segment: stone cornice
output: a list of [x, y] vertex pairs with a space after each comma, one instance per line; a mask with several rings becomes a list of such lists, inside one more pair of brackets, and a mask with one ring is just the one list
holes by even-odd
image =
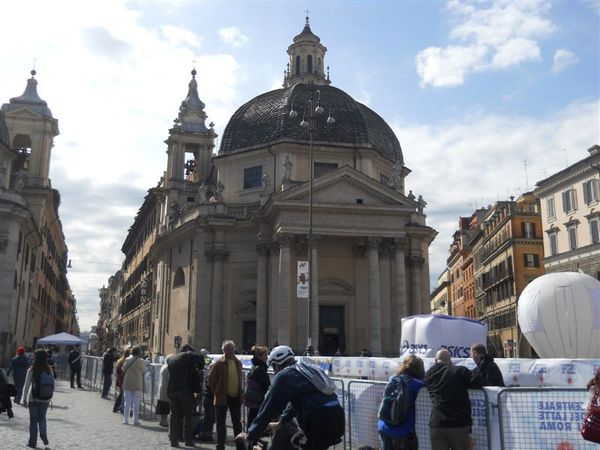
[[533, 191], [536, 196], [540, 198], [544, 198], [547, 195], [579, 182], [588, 177], [598, 173], [598, 170], [591, 166], [593, 164], [600, 163], [600, 155], [591, 155], [574, 164], [537, 183], [537, 188]]

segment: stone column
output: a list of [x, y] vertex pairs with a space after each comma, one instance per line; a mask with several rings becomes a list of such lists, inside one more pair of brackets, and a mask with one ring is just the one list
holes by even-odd
[[219, 352], [222, 341], [223, 315], [224, 306], [223, 303], [223, 264], [227, 254], [223, 247], [217, 246], [212, 249], [213, 269], [212, 297], [211, 302], [211, 320], [210, 347], [213, 352]]
[[278, 237], [279, 251], [279, 264], [278, 268], [279, 284], [279, 297], [278, 320], [278, 327], [277, 340], [280, 345], [290, 345], [291, 336], [290, 329], [291, 283], [291, 274], [290, 269], [291, 259], [290, 254], [291, 236], [287, 235], [281, 235]]
[[381, 304], [379, 262], [379, 243], [376, 239], [369, 238], [367, 242], [368, 260], [369, 308], [369, 318], [370, 350], [373, 356], [381, 356]]
[[422, 302], [421, 295], [422, 297], [421, 287], [422, 283], [421, 270], [424, 259], [419, 255], [412, 254], [410, 258], [411, 296], [410, 304], [411, 308], [410, 315], [422, 313]]
[[264, 244], [257, 244], [257, 251], [258, 256], [257, 279], [256, 302], [256, 342], [267, 346], [268, 332], [267, 326], [268, 322], [268, 301], [267, 297], [268, 287], [268, 246]]
[[319, 345], [319, 305], [318, 282], [319, 278], [318, 273], [317, 247], [318, 243], [318, 237], [313, 235], [312, 248], [312, 280], [310, 280], [311, 298], [310, 312], [311, 328], [311, 335], [312, 345], [315, 350], [317, 350]]
[[399, 349], [401, 337], [401, 319], [408, 315], [407, 310], [406, 279], [405, 255], [406, 245], [406, 238], [396, 238], [394, 243], [395, 247], [394, 257], [395, 259], [395, 282], [394, 297], [395, 305], [394, 336], [394, 348]]

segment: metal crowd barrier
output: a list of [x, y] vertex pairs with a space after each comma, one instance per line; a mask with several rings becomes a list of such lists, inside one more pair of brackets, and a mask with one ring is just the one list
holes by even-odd
[[[597, 449], [596, 445], [583, 441], [578, 431], [584, 412], [581, 406], [586, 396], [585, 389], [565, 388], [503, 388], [495, 391], [479, 390], [469, 390], [473, 423], [471, 437], [471, 448], [479, 450], [516, 450], [547, 449], [570, 450], [581, 449], [588, 450]], [[334, 447], [335, 450], [355, 450], [363, 447], [381, 448], [377, 427], [377, 411], [387, 382], [379, 381], [333, 378], [336, 385], [338, 398], [346, 413], [346, 430], [341, 443]], [[155, 409], [161, 364], [147, 363], [141, 403], [141, 416], [147, 419], [156, 418]], [[427, 389], [423, 388], [418, 395], [416, 403], [416, 423], [415, 428], [419, 442], [419, 448], [425, 450], [431, 449], [429, 422], [431, 404]], [[90, 390], [99, 392], [102, 388], [102, 361], [100, 357], [82, 356], [82, 383]], [[246, 428], [246, 408], [242, 407], [242, 427]], [[113, 375], [111, 394], [116, 397], [117, 392]], [[244, 367], [244, 380], [248, 371]], [[205, 368], [205, 379], [209, 375]], [[228, 427], [232, 426], [228, 419]]]

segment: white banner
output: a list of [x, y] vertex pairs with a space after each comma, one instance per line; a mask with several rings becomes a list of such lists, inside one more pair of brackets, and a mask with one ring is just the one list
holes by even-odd
[[401, 319], [401, 334], [400, 357], [412, 354], [422, 357], [434, 357], [436, 352], [442, 348], [449, 349], [452, 358], [470, 358], [470, 346], [475, 343], [481, 343], [485, 345], [487, 341], [487, 324], [469, 318], [440, 315], [417, 315]]
[[297, 298], [309, 299], [309, 263], [306, 261], [297, 261], [297, 292], [296, 294]]

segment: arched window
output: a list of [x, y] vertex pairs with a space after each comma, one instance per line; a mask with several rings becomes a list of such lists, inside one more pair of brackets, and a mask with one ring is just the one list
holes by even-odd
[[313, 70], [312, 61], [312, 55], [308, 55], [307, 60], [307, 72], [312, 74]]
[[185, 285], [185, 277], [183, 269], [180, 267], [176, 269], [175, 275], [173, 281], [173, 288], [180, 287]]
[[317, 59], [317, 71], [318, 73], [322, 73], [321, 64], [321, 59], [319, 56]]
[[295, 71], [296, 75], [300, 75], [300, 70], [301, 60], [300, 56], [296, 56], [296, 58]]

